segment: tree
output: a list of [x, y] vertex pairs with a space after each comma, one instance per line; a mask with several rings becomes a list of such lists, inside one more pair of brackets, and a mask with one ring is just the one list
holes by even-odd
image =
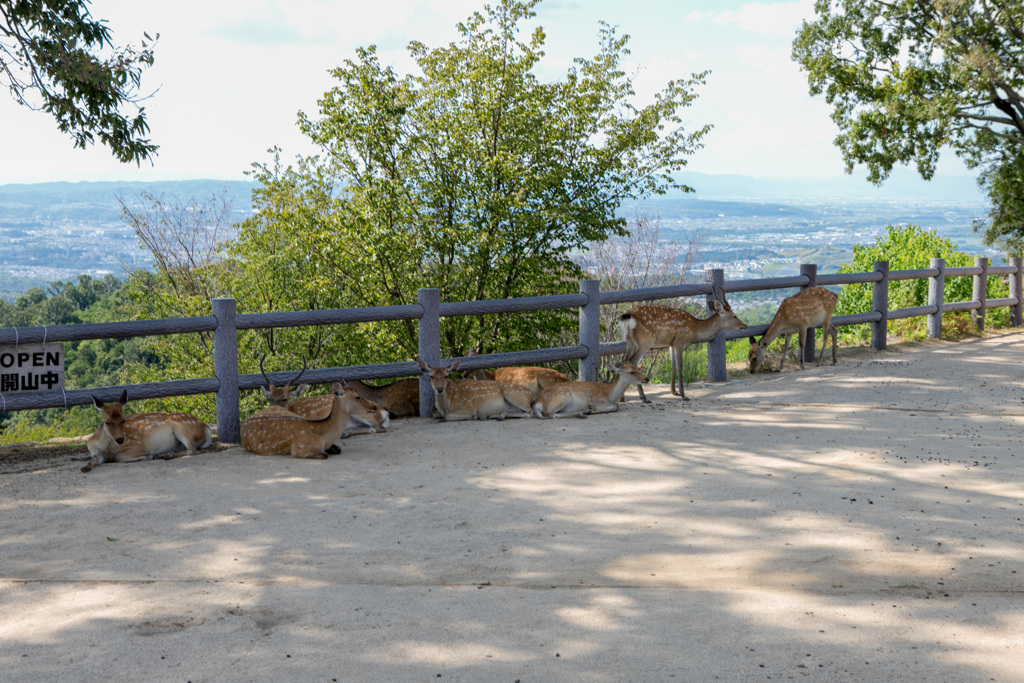
[[[873, 245], [853, 245], [853, 263], [841, 267], [838, 273], [859, 273], [872, 271], [875, 261], [888, 261], [890, 270], [910, 270], [930, 267], [930, 258], [943, 258], [947, 268], [973, 266], [975, 257], [961, 250], [950, 240], [914, 225], [896, 226], [889, 225], [884, 234], [877, 237]], [[889, 282], [889, 309], [909, 308], [927, 305], [929, 281], [923, 278]], [[872, 285], [864, 283], [843, 285], [834, 315], [856, 314], [872, 310]], [[948, 303], [973, 300], [973, 281], [971, 277], [957, 276], [945, 278], [943, 300]], [[923, 317], [890, 321], [890, 325], [901, 334], [923, 333], [926, 323]], [[1004, 279], [989, 276], [987, 283], [987, 299], [1008, 297], [1008, 284]], [[970, 314], [946, 314], [946, 321], [959, 333], [967, 331]], [[1008, 320], [1007, 308], [999, 308], [986, 313], [997, 321]], [[854, 334], [862, 337], [869, 334], [867, 326], [858, 326]]]
[[[88, 0], [0, 0], [0, 82], [7, 86], [16, 101], [31, 108], [44, 111], [53, 116], [62, 132], [70, 134], [76, 147], [85, 148], [99, 138], [120, 161], [138, 163], [155, 155], [157, 148], [145, 136], [150, 132], [139, 92], [142, 69], [152, 65], [155, 40], [147, 34], [139, 47], [117, 47], [113, 44], [110, 29], [104, 22], [93, 19], [87, 9]], [[127, 104], [136, 107], [134, 115], [123, 112]]]
[[[577, 59], [561, 81], [541, 82], [534, 70], [543, 55], [544, 33], [539, 27], [524, 41], [519, 38], [520, 25], [533, 17], [538, 0], [503, 0], [459, 24], [460, 41], [433, 50], [416, 41], [408, 46], [419, 73], [403, 76], [380, 64], [372, 45], [332, 72], [339, 83], [320, 100], [318, 118], [300, 114], [300, 128], [323, 152], [282, 169], [279, 158], [255, 168], [257, 214], [242, 225], [232, 254], [242, 269], [234, 291], [246, 297], [246, 306], [294, 305], [304, 307], [327, 300], [340, 307], [415, 303], [417, 288], [437, 287], [443, 301], [494, 299], [574, 291], [581, 271], [571, 258], [590, 242], [625, 233], [625, 220], [615, 213], [622, 202], [677, 187], [669, 173], [683, 167], [709, 127], [685, 132], [680, 115], [707, 74], [669, 82], [651, 105], [636, 107], [630, 78], [622, 70], [628, 38], [601, 24], [599, 53], [592, 59]], [[569, 321], [565, 311], [448, 319], [442, 329], [445, 353], [458, 354], [472, 349], [524, 348], [543, 344]], [[416, 350], [415, 328], [409, 323], [372, 328], [362, 344], [348, 343], [351, 358], [372, 344], [374, 357], [408, 359]]]
[[842, 150], [848, 173], [857, 162], [867, 165], [871, 182], [879, 183], [887, 178], [895, 163], [914, 163], [924, 179], [932, 177], [942, 146], [948, 146], [972, 168], [984, 165], [998, 166], [1019, 155], [1024, 139], [1024, 27], [1024, 1], [1014, 0], [816, 0], [816, 21], [804, 22], [793, 44], [793, 57], [807, 73], [812, 95], [824, 94], [840, 132], [834, 143]]
[[979, 179], [979, 183], [985, 188], [991, 203], [988, 217], [989, 221], [987, 225], [980, 220], [975, 223], [975, 231], [982, 231], [985, 244], [997, 244], [1008, 254], [1020, 255], [1024, 249], [1024, 148], [1006, 152], [1000, 163], [991, 165], [984, 170]]

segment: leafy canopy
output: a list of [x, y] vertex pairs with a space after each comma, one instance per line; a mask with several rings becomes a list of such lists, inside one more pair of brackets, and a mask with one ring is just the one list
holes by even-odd
[[[574, 291], [582, 273], [571, 257], [590, 242], [625, 233], [625, 221], [616, 212], [621, 202], [676, 187], [671, 176], [700, 145], [708, 126], [686, 132], [679, 112], [695, 99], [694, 87], [704, 82], [706, 72], [668, 83], [650, 105], [635, 105], [631, 78], [622, 69], [629, 39], [602, 23], [596, 56], [576, 59], [560, 81], [545, 82], [537, 74], [546, 36], [540, 27], [521, 39], [520, 28], [533, 17], [539, 0], [502, 0], [458, 25], [460, 40], [435, 49], [415, 41], [408, 45], [417, 73], [403, 75], [380, 63], [374, 46], [362, 48], [332, 72], [338, 84], [321, 98], [317, 117], [300, 113], [299, 126], [322, 153], [283, 168], [277, 153], [272, 163], [255, 166], [257, 215], [242, 224], [230, 254], [241, 265], [232, 288], [245, 310], [406, 304], [415, 302], [418, 288], [438, 287], [442, 301], [497, 299]], [[542, 346], [573, 320], [567, 312], [538, 312], [525, 315], [447, 318], [442, 328], [445, 353]], [[334, 346], [344, 348], [350, 360], [406, 359], [416, 353], [415, 326], [395, 323], [332, 332]], [[307, 332], [305, 351], [325, 353], [324, 345], [312, 346]]]
[[[98, 138], [120, 161], [138, 163], [155, 155], [157, 147], [146, 138], [149, 128], [139, 93], [142, 70], [153, 63], [153, 39], [147, 33], [140, 47], [115, 47], [106, 23], [92, 18], [87, 7], [89, 0], [0, 0], [0, 85], [7, 86], [16, 102], [44, 111], [54, 117], [60, 130], [72, 136], [75, 147], [84, 148]], [[133, 114], [123, 112], [126, 105], [134, 105], [137, 111]]]
[[840, 132], [834, 143], [842, 150], [848, 173], [857, 162], [867, 165], [870, 180], [877, 183], [887, 178], [895, 163], [915, 163], [923, 178], [932, 177], [941, 147], [947, 145], [972, 168], [987, 162], [997, 164], [1018, 153], [1024, 140], [1024, 28], [1024, 1], [1012, 0], [816, 0], [817, 20], [804, 23], [793, 44], [793, 57], [807, 73], [811, 94], [824, 94]]

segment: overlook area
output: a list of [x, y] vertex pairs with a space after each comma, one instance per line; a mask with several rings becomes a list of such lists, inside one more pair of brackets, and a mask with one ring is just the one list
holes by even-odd
[[234, 447], [166, 461], [102, 466], [85, 475], [71, 458], [11, 463], [0, 453], [0, 598], [3, 602], [1, 666], [12, 680], [49, 680], [73, 665], [79, 680], [108, 680], [113, 674], [137, 680], [703, 680], [1020, 681], [1019, 654], [1024, 644], [1020, 534], [1024, 524], [1024, 460], [1018, 459], [1024, 397], [1020, 365], [1024, 333], [1000, 331], [972, 339], [892, 346], [889, 350], [844, 349], [837, 365], [771, 374], [735, 374], [729, 383], [688, 386], [689, 403], [669, 396], [666, 386], [650, 387], [646, 406], [630, 391], [621, 412], [581, 419], [454, 423], [415, 419], [396, 421], [388, 433], [350, 438], [327, 462], [254, 456]]

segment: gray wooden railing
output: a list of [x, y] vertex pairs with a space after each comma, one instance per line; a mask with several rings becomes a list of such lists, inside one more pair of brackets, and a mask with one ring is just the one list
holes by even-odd
[[[212, 302], [212, 315], [203, 317], [6, 329], [0, 330], [0, 346], [206, 332], [214, 332], [214, 377], [98, 388], [0, 394], [0, 412], [90, 404], [94, 395], [105, 401], [114, 401], [126, 387], [132, 400], [211, 393], [215, 396], [219, 440], [233, 443], [239, 439], [239, 393], [264, 386], [262, 374], [238, 375], [238, 330], [346, 324], [375, 321], [418, 320], [418, 356], [431, 366], [440, 363], [440, 319], [446, 317], [571, 308], [579, 308], [579, 345], [449, 359], [448, 363], [460, 360], [462, 370], [580, 360], [580, 380], [596, 379], [601, 356], [625, 353], [625, 342], [600, 344], [600, 305], [705, 295], [711, 311], [712, 284], [730, 292], [867, 283], [873, 283], [872, 311], [833, 317], [834, 325], [871, 324], [871, 346], [876, 349], [885, 349], [887, 321], [927, 315], [927, 336], [940, 337], [943, 313], [971, 310], [976, 328], [983, 331], [987, 308], [1010, 307], [1010, 325], [1021, 326], [1024, 310], [1022, 303], [1022, 258], [1014, 257], [1007, 266], [989, 266], [988, 259], [979, 257], [973, 267], [947, 268], [943, 259], [932, 259], [928, 269], [890, 271], [886, 261], [875, 262], [872, 272], [818, 275], [816, 264], [802, 265], [798, 276], [725, 281], [722, 269], [706, 270], [704, 283], [631, 290], [601, 291], [597, 280], [581, 280], [579, 294], [468, 302], [440, 302], [438, 289], [420, 289], [417, 304], [367, 308], [245, 314], [236, 314], [235, 299], [217, 299]], [[397, 363], [307, 370], [303, 378], [309, 383], [328, 383], [342, 378], [367, 380], [421, 375], [415, 361]], [[745, 330], [723, 332], [707, 343], [707, 380], [726, 380], [725, 341], [765, 333], [767, 325], [752, 325]], [[888, 310], [888, 282], [929, 278], [928, 305], [896, 310]], [[943, 302], [945, 278], [973, 276], [972, 301]], [[1005, 275], [1009, 278], [1009, 298], [986, 299], [988, 276]], [[428, 381], [421, 379], [421, 415], [430, 415], [434, 404]], [[284, 383], [294, 376], [292, 371], [268, 373], [271, 381]], [[804, 351], [806, 360], [814, 359], [814, 335], [809, 335]]]

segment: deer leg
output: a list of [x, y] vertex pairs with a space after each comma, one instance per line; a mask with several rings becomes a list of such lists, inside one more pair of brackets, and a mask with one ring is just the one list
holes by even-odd
[[685, 383], [683, 375], [683, 365], [682, 360], [683, 354], [688, 347], [688, 345], [684, 345], [677, 349], [673, 347], [673, 374], [675, 379], [676, 372], [678, 374], [679, 386], [679, 394], [682, 400], [691, 400], [685, 396]]
[[786, 334], [785, 340], [780, 360], [779, 365], [775, 372], [781, 372], [783, 368], [785, 360], [793, 334]]
[[829, 321], [825, 321], [823, 328], [823, 345], [818, 360], [818, 366], [822, 363], [824, 355], [828, 342], [829, 335], [831, 335], [832, 341], [832, 365], [836, 365], [837, 360], [836, 356], [837, 338], [837, 331], [836, 327], [830, 324]]

